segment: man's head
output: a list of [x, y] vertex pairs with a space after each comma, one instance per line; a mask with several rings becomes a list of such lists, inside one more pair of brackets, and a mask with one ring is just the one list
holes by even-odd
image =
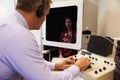
[[28, 23], [30, 27], [30, 29], [38, 29], [42, 24], [46, 16], [49, 12], [50, 4], [52, 1], [50, 0], [18, 0], [17, 3], [16, 9], [21, 13]]

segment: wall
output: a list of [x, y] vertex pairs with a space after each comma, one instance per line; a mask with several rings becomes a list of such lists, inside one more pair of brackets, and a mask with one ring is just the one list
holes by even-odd
[[98, 3], [96, 1], [98, 0], [84, 0], [84, 8], [83, 12], [84, 10], [83, 15], [83, 31], [87, 26], [93, 33], [97, 33], [97, 29], [98, 15]]
[[16, 0], [0, 0], [0, 20], [1, 20], [6, 17], [10, 14], [14, 12], [15, 8], [15, 4]]
[[[85, 31], [87, 26], [89, 30], [92, 31], [92, 34], [96, 34], [97, 32], [97, 26], [98, 22], [97, 24], [98, 20], [98, 4], [97, 0], [84, 0], [84, 4], [83, 8], [84, 6], [83, 10], [84, 8], [83, 13], [83, 31], [84, 29]], [[86, 35], [82, 35], [82, 48], [86, 49], [87, 47], [87, 45], [88, 39]]]
[[99, 8], [98, 23], [98, 28], [97, 31], [98, 29], [98, 34], [101, 35], [109, 36], [115, 38], [116, 37], [120, 37], [120, 0], [101, 0], [97, 1], [99, 2]]

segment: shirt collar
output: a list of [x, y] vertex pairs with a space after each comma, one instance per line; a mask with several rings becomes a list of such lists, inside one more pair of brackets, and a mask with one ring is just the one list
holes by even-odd
[[17, 21], [26, 28], [29, 29], [28, 23], [27, 22], [23, 16], [17, 11], [15, 11], [15, 16], [17, 17]]

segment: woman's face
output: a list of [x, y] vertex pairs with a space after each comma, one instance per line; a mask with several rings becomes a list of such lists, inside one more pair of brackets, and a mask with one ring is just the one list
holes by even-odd
[[72, 22], [70, 18], [66, 18], [65, 21], [65, 25], [67, 29], [72, 28]]

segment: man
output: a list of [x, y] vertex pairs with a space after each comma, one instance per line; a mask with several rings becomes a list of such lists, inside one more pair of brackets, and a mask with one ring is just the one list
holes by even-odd
[[[15, 12], [7, 18], [2, 21], [0, 21], [0, 80], [21, 80], [23, 76], [25, 79], [26, 80], [72, 80], [78, 75], [80, 71], [85, 70], [91, 63], [91, 61], [87, 58], [83, 58], [79, 59], [75, 62], [75, 64], [73, 58], [71, 57], [67, 58], [67, 59], [60, 63], [56, 64], [51, 63], [44, 60], [42, 54], [41, 52], [40, 54], [39, 48], [34, 36], [33, 37], [32, 33], [28, 30], [39, 29], [45, 19], [46, 16], [49, 12], [51, 0], [18, 0]], [[54, 73], [50, 70], [55, 70], [60, 69], [61, 70], [66, 69], [56, 74], [52, 74]], [[74, 64], [70, 67], [71, 66], [67, 63], [73, 63], [74, 63]]]

